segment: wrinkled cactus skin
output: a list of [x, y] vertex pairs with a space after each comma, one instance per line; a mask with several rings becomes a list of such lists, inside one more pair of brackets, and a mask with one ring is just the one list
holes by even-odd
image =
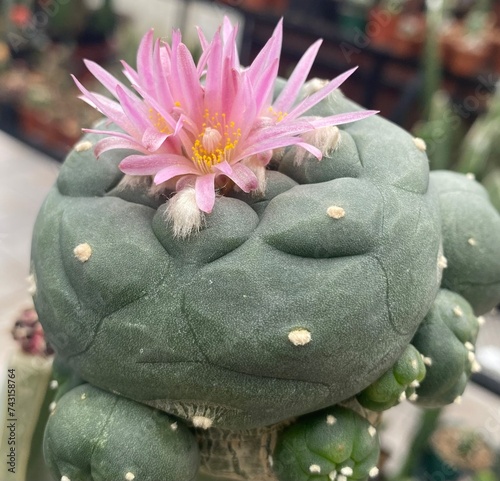
[[[50, 341], [76, 374], [96, 386], [151, 405], [186, 419], [198, 414], [212, 418], [214, 425], [232, 430], [262, 426], [329, 406], [355, 395], [387, 370], [400, 357], [434, 300], [441, 279], [438, 264], [442, 230], [435, 196], [428, 191], [428, 162], [409, 134], [377, 116], [343, 127], [339, 147], [320, 162], [311, 158], [297, 168], [293, 166], [293, 149], [285, 153], [279, 172], [270, 172], [265, 196], [238, 195], [218, 198], [213, 212], [206, 220], [206, 228], [186, 241], [174, 238], [165, 219], [165, 198], [153, 199], [144, 188], [117, 188], [121, 175], [116, 166], [126, 152], [112, 151], [95, 160], [92, 150], [71, 153], [62, 168], [58, 182], [46, 200], [35, 226], [33, 246], [33, 270], [38, 286], [35, 302]], [[346, 111], [358, 108], [339, 94], [328, 99], [316, 109]], [[292, 345], [287, 335], [299, 327], [311, 332], [311, 342], [303, 346]], [[84, 263], [75, 258], [73, 249], [84, 242], [90, 245], [93, 255]], [[343, 207], [346, 216], [337, 220], [326, 214], [330, 205]], [[97, 135], [88, 135], [83, 139], [95, 144]]]

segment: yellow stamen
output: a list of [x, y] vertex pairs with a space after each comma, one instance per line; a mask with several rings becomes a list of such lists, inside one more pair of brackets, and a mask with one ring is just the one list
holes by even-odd
[[285, 112], [280, 111], [278, 112], [271, 106], [270, 105], [269, 110], [270, 114], [273, 116], [276, 122], [281, 122], [288, 114]]
[[149, 112], [149, 117], [153, 124], [157, 129], [160, 133], [172, 133], [172, 131], [170, 127], [163, 116], [154, 109], [150, 107]]
[[237, 128], [234, 121], [227, 121], [225, 112], [221, 114], [217, 113], [211, 115], [207, 109], [204, 115], [205, 121], [202, 125], [202, 130], [195, 141], [192, 148], [192, 161], [206, 172], [210, 172], [213, 166], [225, 161], [230, 160], [231, 152], [237, 147], [241, 134], [241, 129]]

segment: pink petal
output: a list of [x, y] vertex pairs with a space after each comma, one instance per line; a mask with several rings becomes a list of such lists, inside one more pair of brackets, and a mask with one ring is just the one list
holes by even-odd
[[195, 194], [196, 202], [200, 210], [209, 214], [212, 210], [215, 202], [215, 174], [211, 173], [209, 174], [201, 175], [196, 178], [195, 189]]
[[148, 127], [144, 132], [142, 139], [142, 143], [146, 149], [153, 152], [159, 149], [164, 142], [169, 136], [170, 133], [160, 132], [154, 127]]
[[223, 68], [222, 82], [219, 88], [221, 91], [221, 112], [226, 114], [230, 120], [234, 121], [239, 125], [239, 121], [242, 117], [242, 113], [246, 106], [247, 102], [253, 101], [252, 97], [244, 98], [241, 94], [242, 82], [242, 76], [240, 71], [231, 67], [230, 59], [225, 58]]
[[199, 172], [192, 163], [179, 162], [178, 164], [168, 165], [170, 166], [165, 167], [159, 171], [154, 178], [154, 184], [160, 184], [169, 180], [176, 177], [188, 174], [199, 174]]
[[225, 16], [223, 23], [224, 56], [224, 57], [228, 59], [231, 67], [236, 69], [240, 69], [240, 63], [238, 53], [237, 44], [238, 24], [232, 25], [231, 22], [227, 16]]
[[[235, 92], [231, 104], [230, 119], [234, 121], [241, 129], [241, 138], [245, 139], [254, 127], [255, 124], [258, 119], [256, 118], [257, 112], [256, 97], [253, 92], [249, 77], [245, 72], [235, 72], [234, 85], [235, 83]], [[223, 101], [227, 101], [226, 97]]]
[[327, 96], [334, 90], [338, 88], [347, 78], [353, 74], [357, 67], [349, 70], [338, 76], [321, 89], [305, 99], [296, 107], [289, 113], [289, 118], [295, 118], [301, 115], [308, 110], [318, 103]]
[[309, 74], [311, 68], [323, 40], [318, 40], [312, 45], [311, 45], [302, 57], [291, 75], [285, 86], [278, 97], [273, 106], [276, 111], [284, 112], [289, 110], [295, 101], [298, 94]]
[[185, 157], [173, 154], [153, 154], [149, 155], [131, 155], [122, 160], [119, 166], [124, 173], [134, 175], [153, 175], [172, 163], [178, 164], [187, 160]]
[[119, 137], [107, 137], [100, 140], [96, 144], [94, 152], [98, 159], [104, 152], [115, 149], [129, 149], [136, 150], [141, 152], [145, 152], [144, 147], [133, 139], [126, 139]]
[[123, 139], [135, 141], [133, 137], [128, 134], [120, 132], [103, 130], [97, 129], [91, 129], [83, 128], [82, 131], [87, 133], [91, 133], [100, 134], [116, 137], [123, 138]]
[[275, 59], [272, 63], [270, 67], [268, 67], [257, 83], [254, 85], [257, 109], [258, 112], [260, 112], [264, 106], [268, 106], [271, 102], [274, 85], [277, 76], [279, 64], [279, 59]]
[[131, 134], [137, 134], [137, 131], [134, 126], [123, 112], [120, 104], [110, 99], [99, 94], [93, 93], [89, 91], [72, 75], [74, 82], [83, 94], [82, 99], [98, 110], [121, 128]]
[[230, 37], [233, 36], [237, 33], [237, 24], [233, 25], [231, 21], [227, 15], [225, 15], [223, 19], [222, 29], [223, 37], [225, 43], [229, 42], [235, 39]]
[[140, 43], [137, 54], [137, 71], [142, 84], [151, 87], [155, 85], [155, 78], [153, 74], [152, 50], [153, 48], [153, 38], [154, 32], [151, 28], [143, 37]]
[[256, 131], [249, 136], [247, 140], [248, 144], [257, 143], [266, 140], [276, 138], [283, 136], [289, 136], [298, 135], [314, 129], [315, 127], [312, 123], [312, 121], [318, 119], [315, 117], [310, 118], [299, 118], [288, 122], [285, 120], [269, 127], [266, 127]]
[[319, 128], [329, 126], [345, 124], [364, 119], [379, 113], [379, 111], [369, 110], [359, 110], [361, 111], [344, 113], [322, 118], [311, 119], [310, 121], [311, 125], [315, 128]]
[[299, 137], [281, 137], [276, 139], [270, 139], [257, 143], [251, 145], [240, 154], [238, 158], [246, 158], [260, 153], [269, 150], [273, 150], [279, 148], [297, 144], [304, 141]]
[[175, 186], [175, 190], [178, 192], [187, 187], [192, 187], [193, 189], [196, 181], [197, 175], [184, 175], [178, 179]]
[[208, 49], [203, 51], [198, 61], [197, 68], [197, 73], [199, 78], [206, 74], [206, 64], [210, 55], [211, 51], [210, 47]]
[[216, 169], [222, 173], [235, 182], [243, 191], [248, 193], [252, 190], [255, 190], [258, 186], [258, 181], [253, 171], [244, 165], [240, 163], [235, 163], [230, 165], [226, 162], [222, 162], [216, 166]]
[[300, 142], [295, 145], [301, 147], [304, 149], [309, 152], [319, 160], [321, 160], [323, 156], [323, 154], [321, 150], [314, 146], [310, 144], [304, 142]]
[[216, 170], [223, 174], [228, 176], [232, 173], [232, 169], [230, 164], [226, 161], [222, 161], [222, 162], [214, 166], [215, 170]]
[[191, 54], [185, 45], [181, 43], [176, 50], [173, 51], [172, 63], [172, 81], [176, 88], [180, 98], [175, 98], [181, 102], [181, 108], [190, 113], [195, 118], [201, 119], [203, 106], [203, 90], [199, 80], [198, 74]]
[[84, 60], [85, 65], [88, 69], [101, 84], [109, 91], [115, 96], [116, 87], [119, 86], [125, 90], [130, 90], [127, 87], [112, 75], [100, 66], [94, 62], [89, 60]]
[[222, 95], [225, 89], [223, 83], [225, 81], [223, 68], [222, 43], [220, 36], [220, 31], [217, 31], [212, 41], [210, 55], [207, 62], [206, 87], [205, 94], [206, 107], [213, 113], [216, 112], [222, 113]]
[[171, 47], [171, 54], [175, 54], [176, 51], [182, 40], [182, 35], [180, 31], [181, 30], [175, 29], [177, 30], [173, 30], [172, 34]]
[[178, 122], [174, 118], [170, 113], [173, 106], [172, 103], [166, 105], [162, 103], [152, 95], [140, 85], [134, 85], [134, 87], [137, 91], [151, 107], [153, 107], [165, 120], [171, 129], [174, 130]]
[[124, 61], [122, 59], [121, 63], [123, 67], [123, 73], [132, 84], [136, 84], [140, 83], [139, 76], [135, 70], [129, 65]]
[[252, 83], [256, 82], [258, 79], [266, 69], [270, 61], [280, 58], [280, 54], [282, 41], [282, 29], [283, 19], [280, 19], [275, 29], [271, 38], [266, 43], [250, 66], [247, 71], [250, 76]]
[[134, 125], [137, 131], [142, 133], [152, 124], [147, 113], [144, 103], [138, 99], [138, 98], [117, 86], [116, 93], [124, 112], [128, 118]]
[[209, 43], [204, 34], [202, 30], [197, 26], [196, 28], [199, 40], [203, 51], [204, 51], [209, 47]]
[[153, 66], [153, 73], [155, 78], [156, 94], [158, 98], [158, 102], [166, 108], [171, 108], [174, 104], [171, 90], [167, 80], [167, 77], [170, 72], [170, 60], [168, 52], [166, 50], [162, 45], [160, 39], [155, 43]]

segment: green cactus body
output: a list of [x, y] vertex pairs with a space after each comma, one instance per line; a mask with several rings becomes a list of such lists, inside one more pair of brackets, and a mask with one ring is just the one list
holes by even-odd
[[449, 264], [443, 274], [442, 287], [460, 294], [472, 307], [476, 315], [484, 314], [497, 305], [500, 294], [500, 246], [498, 242], [500, 238], [500, 217], [494, 207], [490, 204], [486, 190], [471, 178], [460, 174], [443, 171], [433, 171], [431, 175], [431, 187], [437, 192], [442, 220], [444, 254]]
[[[266, 194], [259, 197], [239, 193], [217, 199], [213, 213], [206, 218], [205, 228], [185, 241], [174, 237], [165, 216], [165, 196], [155, 197], [145, 183], [123, 185], [117, 165], [127, 152], [113, 151], [96, 160], [91, 149], [98, 135], [87, 135], [64, 163], [57, 183], [45, 203], [36, 222], [33, 245], [33, 273], [37, 281], [36, 306], [50, 341], [75, 373], [92, 384], [165, 411], [199, 425], [241, 430], [263, 426], [330, 406], [357, 394], [381, 375], [400, 357], [434, 300], [442, 276], [438, 263], [441, 240], [440, 217], [435, 195], [428, 191], [428, 160], [411, 135], [377, 116], [341, 128], [339, 143], [320, 161], [309, 159], [295, 167], [295, 149], [286, 151], [278, 172], [269, 172]], [[310, 112], [318, 116], [358, 108], [339, 94], [331, 96]]]
[[59, 479], [75, 481], [108, 481], [112, 480], [141, 481], [191, 481], [195, 478], [201, 458], [194, 435], [182, 424], [177, 424], [175, 419], [168, 415], [122, 397], [118, 397], [87, 384], [72, 389], [60, 399], [52, 413], [45, 432], [44, 451], [47, 462]]
[[500, 168], [495, 168], [484, 178], [483, 183], [489, 195], [492, 205], [500, 212]]
[[415, 398], [415, 391], [425, 377], [426, 373], [425, 365], [421, 355], [414, 346], [409, 345], [393, 367], [374, 383], [369, 386], [358, 395], [357, 399], [363, 407], [375, 411], [383, 411], [388, 409], [402, 401], [407, 399], [411, 400]]
[[296, 423], [285, 430], [280, 434], [274, 456], [274, 468], [280, 481], [299, 481], [366, 480], [379, 472], [376, 466], [380, 452], [378, 437], [375, 429], [368, 421], [358, 414], [348, 409], [336, 406], [328, 409], [322, 410], [302, 418]]
[[458, 294], [441, 289], [433, 306], [419, 328], [412, 342], [424, 357], [424, 361], [427, 365], [427, 373], [416, 392], [418, 397], [414, 400], [421, 406], [436, 408], [456, 401], [465, 390], [466, 384], [475, 365], [474, 347], [479, 329], [479, 324], [469, 304]]

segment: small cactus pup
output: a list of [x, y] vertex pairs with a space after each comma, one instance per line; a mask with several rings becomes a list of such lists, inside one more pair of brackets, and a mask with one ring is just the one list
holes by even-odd
[[[475, 316], [500, 298], [500, 268], [490, 257], [500, 258], [500, 219], [474, 184], [456, 188], [469, 179], [452, 177], [452, 185], [474, 209], [461, 228], [449, 228], [466, 210], [452, 208], [440, 186], [451, 181], [447, 175], [434, 184], [430, 178], [424, 142], [345, 98], [337, 89], [352, 70], [330, 81], [305, 81], [321, 42], [309, 47], [287, 82], [276, 78], [282, 37], [282, 22], [249, 68], [241, 68], [235, 46], [237, 30], [227, 19], [210, 42], [199, 32], [203, 52], [197, 65], [176, 31], [169, 46], [147, 32], [139, 48], [136, 71], [124, 63], [124, 72], [132, 89], [90, 61], [86, 65], [115, 99], [111, 100], [80, 85], [84, 100], [105, 114], [109, 120], [90, 129], [69, 155], [40, 212], [34, 230], [32, 257], [35, 304], [49, 341], [56, 349], [59, 373], [65, 378], [46, 429], [45, 451], [48, 464], [60, 480], [291, 481], [364, 481], [377, 475], [378, 443], [374, 416], [406, 398], [445, 404], [463, 388], [462, 374], [470, 371], [461, 348], [469, 349], [476, 336]], [[435, 391], [435, 380], [449, 369], [459, 374], [447, 393]], [[434, 355], [438, 347], [427, 329], [439, 329], [454, 358]], [[450, 326], [447, 309], [449, 303], [462, 307], [464, 324]], [[460, 239], [472, 231], [478, 245]], [[479, 293], [479, 285], [488, 285], [487, 296]]]

